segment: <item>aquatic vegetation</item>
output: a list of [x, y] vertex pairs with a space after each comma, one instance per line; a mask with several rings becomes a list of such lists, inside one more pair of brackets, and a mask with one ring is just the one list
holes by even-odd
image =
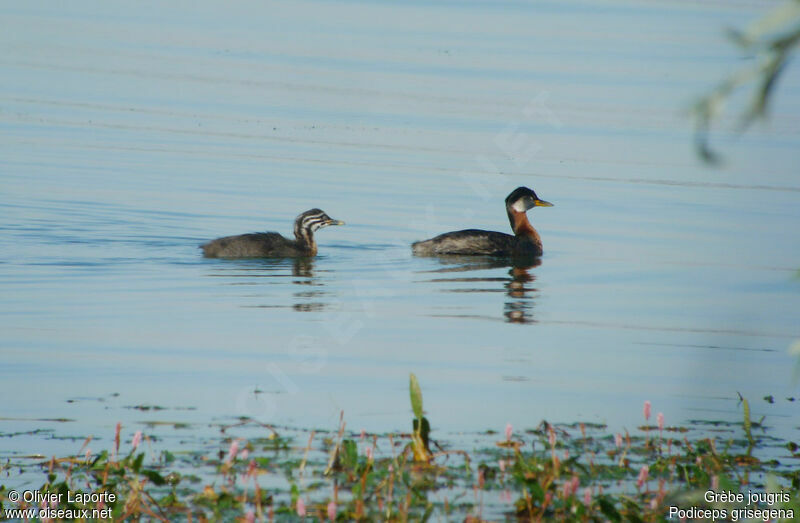
[[412, 409], [414, 414], [412, 440], [411, 446], [415, 461], [422, 462], [428, 462], [430, 458], [429, 439], [430, 426], [428, 420], [424, 417], [423, 413], [421, 388], [415, 375], [411, 372], [410, 377], [410, 386], [409, 386]]
[[[117, 423], [112, 448], [93, 456], [89, 450], [90, 436], [75, 456], [51, 459], [40, 464], [46, 478], [36, 499], [17, 499], [18, 492], [0, 486], [2, 509], [108, 510], [113, 519], [138, 518], [158, 520], [213, 519], [267, 521], [296, 517], [322, 521], [493, 520], [654, 521], [706, 511], [717, 516], [740, 509], [751, 517], [770, 509], [774, 519], [792, 520], [800, 511], [800, 474], [798, 444], [770, 439], [761, 423], [751, 421], [749, 403], [742, 397], [743, 418], [740, 424], [723, 424], [725, 432], [693, 435], [693, 428], [667, 426], [662, 413], [656, 414], [657, 426], [647, 425], [653, 406], [647, 401], [642, 413], [646, 423], [633, 433], [610, 433], [605, 425], [585, 423], [558, 425], [543, 421], [534, 428], [516, 432], [510, 423], [501, 431], [470, 435], [471, 443], [432, 440], [431, 425], [424, 416], [421, 386], [412, 373], [409, 386], [413, 417], [410, 434], [380, 434], [348, 431], [342, 414], [336, 433], [320, 430], [302, 431], [266, 426], [246, 418], [220, 428], [220, 437], [213, 442], [214, 449], [149, 452], [141, 450], [150, 439], [138, 430], [126, 444], [123, 427]], [[244, 437], [244, 428], [258, 432], [258, 437]], [[782, 450], [785, 463], [770, 456]]]
[[728, 29], [728, 37], [739, 47], [748, 60], [748, 65], [727, 77], [709, 93], [697, 101], [690, 110], [695, 120], [695, 144], [700, 157], [709, 162], [716, 162], [719, 158], [709, 145], [709, 130], [712, 123], [720, 118], [727, 102], [734, 98], [736, 91], [749, 88], [751, 92], [750, 100], [739, 116], [739, 129], [744, 130], [760, 118], [765, 118], [778, 80], [800, 45], [800, 4], [795, 1], [788, 1], [782, 5], [775, 7], [744, 30]]

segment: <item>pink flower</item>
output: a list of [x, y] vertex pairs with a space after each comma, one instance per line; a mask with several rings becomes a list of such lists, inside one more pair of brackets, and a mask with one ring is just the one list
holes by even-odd
[[331, 501], [327, 506], [327, 515], [329, 520], [331, 521], [335, 521], [336, 517], [337, 510], [337, 506], [335, 502]]
[[655, 511], [657, 509], [658, 505], [658, 501], [656, 497], [655, 497], [651, 500], [650, 505], [651, 510]]
[[252, 511], [248, 511], [245, 515], [245, 521], [248, 523], [254, 523], [255, 519], [255, 515], [253, 511], [251, 510]]
[[120, 440], [121, 426], [122, 428], [121, 422], [116, 423], [115, 434], [115, 439], [114, 437], [115, 445], [115, 455], [118, 453], [120, 444]]
[[513, 433], [513, 429], [512, 424], [508, 423], [505, 428], [505, 431], [506, 441], [511, 441], [511, 440]]
[[615, 435], [615, 442], [616, 446], [618, 449], [621, 448], [623, 440], [621, 434], [617, 433]]
[[563, 495], [565, 499], [571, 496], [576, 493], [579, 487], [579, 479], [577, 476], [573, 476], [570, 480], [566, 481], [563, 486]]
[[501, 472], [504, 472], [506, 467], [506, 463], [504, 459], [503, 461], [502, 459], [498, 461], [498, 465]]
[[365, 452], [367, 459], [369, 462], [373, 461], [373, 451], [372, 447], [367, 447], [365, 450]]
[[583, 500], [584, 504], [588, 507], [591, 505], [592, 499], [592, 491], [590, 487], [586, 487], [584, 490], [583, 495]]
[[237, 440], [233, 440], [230, 445], [228, 455], [226, 459], [226, 463], [228, 463], [232, 462], [235, 458], [238, 452], [239, 445], [239, 441]]
[[649, 420], [651, 413], [651, 403], [649, 400], [644, 402], [643, 412], [645, 419], [645, 420]]
[[637, 488], [641, 488], [646, 482], [648, 478], [649, 469], [649, 465], [643, 465], [640, 470], [637, 480]]
[[245, 460], [247, 460], [249, 453], [248, 449], [244, 449], [238, 454], [238, 458], [244, 461]]
[[657, 415], [657, 420], [659, 431], [663, 431], [664, 427], [664, 417], [663, 413], [659, 412]]
[[139, 445], [141, 441], [142, 437], [142, 433], [141, 431], [137, 431], [134, 435], [132, 441], [132, 448], [135, 452], [136, 449]]
[[296, 511], [298, 515], [298, 516], [303, 517], [306, 515], [306, 509], [304, 503], [302, 499], [298, 497], [296, 504]]

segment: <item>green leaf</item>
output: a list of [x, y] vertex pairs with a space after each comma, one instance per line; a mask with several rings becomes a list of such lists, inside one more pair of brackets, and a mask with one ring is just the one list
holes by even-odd
[[545, 496], [545, 491], [536, 479], [522, 479], [532, 499], [540, 504], [544, 500]]
[[138, 473], [140, 471], [144, 458], [144, 453], [142, 452], [137, 455], [131, 467], [132, 468], [134, 472]]
[[344, 468], [352, 470], [356, 469], [358, 462], [358, 453], [356, 441], [349, 439], [342, 440], [341, 449], [341, 463]]
[[226, 509], [234, 507], [238, 504], [237, 500], [231, 493], [227, 492], [221, 492], [218, 497], [216, 501], [217, 509]]
[[420, 419], [423, 417], [423, 405], [421, 389], [416, 376], [412, 373], [410, 373], [410, 396], [412, 408], [415, 418]]
[[158, 501], [158, 505], [164, 507], [169, 507], [180, 504], [175, 494], [176, 493], [171, 492], [159, 500]]
[[108, 457], [108, 451], [104, 450], [91, 462], [91, 468], [100, 468], [104, 467], [107, 461]]
[[621, 521], [621, 517], [619, 513], [612, 503], [605, 498], [606, 497], [598, 498], [598, 503], [602, 512], [609, 520], [614, 521]]
[[426, 417], [421, 417], [421, 425], [419, 419], [413, 419], [413, 431], [420, 436], [426, 450], [430, 452], [429, 441], [430, 425]]
[[750, 409], [748, 400], [742, 397], [744, 422], [743, 423], [746, 436], [750, 444], [753, 445], [754, 442], [752, 437], [751, 428]]
[[430, 520], [431, 517], [433, 513], [434, 507], [433, 503], [429, 503], [421, 519], [421, 523], [425, 523]]
[[148, 478], [151, 482], [158, 486], [166, 484], [166, 479], [157, 472], [153, 470], [146, 469], [141, 471], [141, 474]]

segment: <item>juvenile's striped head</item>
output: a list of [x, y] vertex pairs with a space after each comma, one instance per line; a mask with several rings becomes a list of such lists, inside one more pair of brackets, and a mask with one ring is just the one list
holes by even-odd
[[315, 208], [302, 213], [295, 219], [294, 230], [295, 237], [299, 240], [313, 245], [313, 232], [323, 227], [334, 225], [344, 225], [344, 221], [335, 220], [331, 219], [324, 211]]

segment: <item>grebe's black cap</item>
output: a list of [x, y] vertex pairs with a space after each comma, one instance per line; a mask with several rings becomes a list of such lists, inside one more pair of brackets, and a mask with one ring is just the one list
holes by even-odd
[[534, 191], [526, 187], [521, 186], [517, 188], [508, 195], [505, 201], [507, 207], [513, 207], [518, 211], [524, 212], [524, 211], [536, 206], [550, 207], [554, 205], [546, 201], [539, 199]]

